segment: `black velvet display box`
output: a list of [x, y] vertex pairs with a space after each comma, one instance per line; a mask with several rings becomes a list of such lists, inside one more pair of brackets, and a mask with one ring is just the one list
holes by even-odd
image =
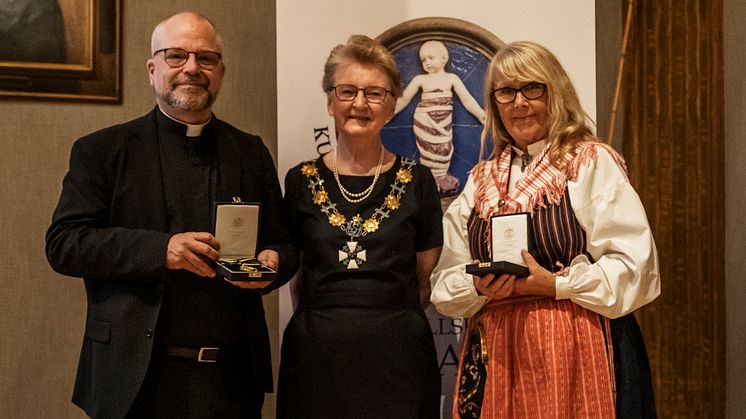
[[213, 215], [214, 225], [214, 234], [220, 243], [220, 258], [215, 264], [215, 268], [218, 274], [232, 281], [272, 281], [276, 279], [276, 272], [256, 260], [256, 249], [259, 227], [260, 207], [259, 203], [227, 202], [217, 202], [215, 206]]
[[532, 249], [531, 214], [524, 212], [512, 214], [498, 215], [491, 217], [490, 228], [491, 244], [490, 248], [492, 261], [466, 265], [466, 273], [480, 277], [492, 273], [498, 276], [506, 273], [514, 275], [518, 278], [526, 278], [530, 273], [528, 267], [524, 265], [521, 253], [521, 249], [527, 249], [530, 253]]
[[485, 262], [474, 264], [466, 265], [466, 273], [472, 275], [481, 277], [493, 272], [497, 276], [506, 273], [514, 275], [518, 278], [522, 278], [526, 277], [530, 274], [529, 269], [525, 266], [503, 261], [496, 262]]

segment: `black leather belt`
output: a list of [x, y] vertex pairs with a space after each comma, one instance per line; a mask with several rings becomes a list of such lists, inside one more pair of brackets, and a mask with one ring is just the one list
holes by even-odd
[[218, 362], [220, 353], [220, 348], [216, 347], [207, 347], [195, 348], [175, 346], [163, 346], [163, 353], [167, 356], [195, 361], [199, 363], [214, 363]]

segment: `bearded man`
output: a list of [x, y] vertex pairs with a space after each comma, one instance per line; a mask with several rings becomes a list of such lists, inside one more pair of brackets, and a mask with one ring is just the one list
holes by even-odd
[[[283, 225], [281, 193], [273, 160], [259, 137], [247, 134], [216, 118], [211, 111], [224, 75], [223, 40], [206, 17], [191, 12], [175, 14], [158, 24], [153, 32], [147, 70], [157, 106], [144, 117], [93, 133], [74, 142], [68, 172], [64, 178], [61, 196], [46, 237], [46, 255], [53, 269], [66, 276], [83, 277], [87, 294], [88, 312], [73, 401], [92, 417], [113, 418], [177, 417], [182, 418], [260, 418], [265, 392], [272, 392], [270, 348], [261, 295], [283, 284], [295, 269], [296, 258]], [[220, 243], [211, 233], [214, 202], [238, 200], [261, 203], [257, 260], [278, 271], [277, 282], [229, 282], [218, 277], [211, 263], [220, 257]]]

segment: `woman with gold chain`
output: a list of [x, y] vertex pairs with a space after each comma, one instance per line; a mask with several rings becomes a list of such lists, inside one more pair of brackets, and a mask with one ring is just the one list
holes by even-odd
[[393, 116], [397, 97], [401, 95], [401, 82], [394, 58], [381, 44], [365, 36], [353, 35], [347, 43], [333, 48], [325, 65], [322, 87], [327, 96], [328, 112], [334, 119], [337, 136], [337, 148], [319, 159], [303, 162], [289, 171], [285, 180], [285, 197], [291, 216], [289, 228], [302, 255], [302, 263], [299, 274], [299, 304], [284, 333], [281, 357], [277, 410], [277, 418], [360, 418], [364, 417], [439, 418], [440, 376], [431, 331], [424, 313], [430, 298], [429, 276], [438, 259], [442, 242], [441, 209], [436, 185], [429, 169], [385, 150], [381, 140], [381, 129]]

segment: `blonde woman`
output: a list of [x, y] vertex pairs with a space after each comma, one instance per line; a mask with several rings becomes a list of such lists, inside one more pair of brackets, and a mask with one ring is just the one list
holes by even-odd
[[[641, 201], [627, 179], [623, 158], [595, 137], [568, 76], [552, 52], [533, 42], [515, 42], [500, 50], [492, 60], [485, 79], [486, 122], [482, 140], [494, 139], [494, 158], [479, 163], [471, 173], [463, 193], [451, 204], [444, 217], [444, 248], [432, 278], [432, 301], [443, 314], [470, 318], [462, 349], [454, 415], [463, 418], [576, 418], [654, 417], [655, 409], [646, 350], [633, 312], [659, 296], [658, 262], [654, 241]], [[464, 264], [490, 260], [490, 216], [519, 212], [531, 213], [533, 250], [520, 252], [531, 273], [523, 279], [509, 274], [474, 277], [465, 273]]]

